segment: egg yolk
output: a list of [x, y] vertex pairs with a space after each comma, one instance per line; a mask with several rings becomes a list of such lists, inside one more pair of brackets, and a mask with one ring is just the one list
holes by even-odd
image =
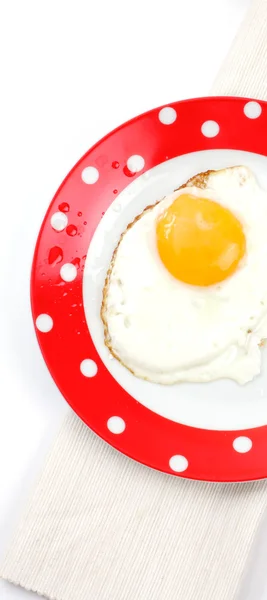
[[156, 229], [157, 247], [162, 261], [166, 268], [175, 278], [188, 284], [200, 286], [208, 286], [222, 281], [234, 273], [246, 250], [246, 240], [241, 223], [231, 212], [214, 201], [188, 194], [181, 194], [173, 202], [157, 220]]

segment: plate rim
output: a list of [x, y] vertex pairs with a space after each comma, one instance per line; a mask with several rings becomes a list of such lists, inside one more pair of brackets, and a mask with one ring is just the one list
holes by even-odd
[[[134, 117], [119, 125], [100, 139], [94, 145], [90, 147], [68, 172], [56, 191], [49, 205], [42, 222], [35, 246], [31, 272], [31, 283], [30, 287], [31, 309], [38, 342], [41, 352], [49, 372], [56, 385], [71, 408], [80, 419], [97, 435], [112, 447], [126, 456], [145, 466], [172, 476], [197, 481], [224, 483], [249, 482], [258, 481], [267, 478], [267, 463], [266, 466], [266, 474], [249, 478], [246, 477], [238, 479], [219, 479], [215, 477], [204, 478], [195, 474], [193, 478], [185, 472], [176, 472], [167, 470], [158, 466], [149, 465], [146, 461], [142, 461], [134, 456], [126, 449], [122, 449], [116, 441], [119, 441], [116, 435], [111, 440], [101, 434], [97, 428], [91, 423], [90, 424], [85, 420], [84, 416], [78, 413], [69, 397], [62, 391], [62, 387], [57, 380], [57, 378], [51, 370], [47, 357], [35, 324], [35, 301], [34, 276], [37, 265], [38, 249], [50, 211], [67, 182], [82, 164], [90, 153], [98, 149], [104, 142], [131, 125], [133, 125], [144, 117], [149, 116], [158, 112], [163, 108], [176, 106], [187, 104], [197, 104], [209, 101], [233, 102], [238, 103], [256, 102], [267, 107], [267, 101], [241, 96], [205, 96], [203, 97], [193, 98], [171, 102], [146, 111]], [[267, 438], [267, 426], [256, 427], [255, 430], [264, 430]], [[182, 424], [182, 427], [198, 431], [200, 429]], [[240, 429], [235, 431], [221, 432], [231, 434], [240, 433]], [[251, 430], [242, 430], [241, 436], [244, 435]], [[146, 411], [150, 410], [144, 407]]]

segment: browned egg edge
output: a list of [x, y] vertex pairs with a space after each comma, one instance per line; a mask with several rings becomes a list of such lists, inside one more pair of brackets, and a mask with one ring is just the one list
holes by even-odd
[[[104, 342], [110, 353], [115, 358], [126, 368], [133, 374], [135, 375], [134, 371], [127, 366], [120, 358], [112, 347], [106, 316], [106, 300], [107, 300], [110, 278], [120, 244], [125, 234], [146, 212], [154, 208], [161, 200], [160, 200], [155, 203], [146, 207], [127, 227], [121, 235], [112, 255], [111, 261], [107, 273], [103, 289], [100, 316], [103, 323], [104, 331]], [[192, 177], [185, 183], [174, 190], [177, 191], [186, 187], [197, 187], [201, 189], [206, 189], [210, 175], [216, 172], [221, 173], [230, 169], [236, 169], [237, 166], [233, 167], [217, 170], [209, 170], [199, 173]], [[259, 345], [263, 346], [265, 340], [261, 340]], [[250, 329], [247, 333], [251, 333]], [[148, 380], [144, 376], [143, 379]]]

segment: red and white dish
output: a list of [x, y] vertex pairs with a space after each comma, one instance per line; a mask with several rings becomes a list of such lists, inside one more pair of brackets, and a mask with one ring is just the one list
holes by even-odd
[[252, 169], [262, 187], [267, 190], [267, 103], [242, 98], [214, 97], [179, 102], [153, 110], [134, 119], [115, 130], [90, 149], [71, 171], [57, 191], [45, 217], [37, 242], [33, 264], [31, 288], [33, 317], [40, 346], [47, 365], [58, 387], [75, 412], [96, 433], [121, 452], [144, 464], [167, 473], [193, 479], [216, 481], [243, 481], [267, 477], [267, 356], [263, 356], [263, 369], [261, 375], [245, 386], [240, 386], [232, 381], [222, 380], [207, 384], [179, 384], [172, 386], [162, 386], [139, 380], [112, 358], [104, 344], [100, 308], [104, 280], [108, 265], [120, 234], [131, 220], [147, 206], [170, 192], [198, 172], [242, 164]]

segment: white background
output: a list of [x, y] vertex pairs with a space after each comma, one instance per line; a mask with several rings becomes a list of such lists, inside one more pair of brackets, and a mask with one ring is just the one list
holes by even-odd
[[[29, 491], [41, 467], [46, 453], [68, 407], [54, 385], [40, 355], [32, 326], [29, 299], [30, 268], [36, 237], [47, 206], [62, 179], [77, 160], [94, 142], [125, 120], [153, 107], [179, 99], [207, 94], [251, 0], [164, 0], [158, 4], [143, 0], [126, 3], [121, 0], [45, 0], [3, 0], [0, 10], [0, 233], [0, 366], [0, 556], [4, 551]], [[24, 600], [35, 596], [0, 581], [0, 600]]]

